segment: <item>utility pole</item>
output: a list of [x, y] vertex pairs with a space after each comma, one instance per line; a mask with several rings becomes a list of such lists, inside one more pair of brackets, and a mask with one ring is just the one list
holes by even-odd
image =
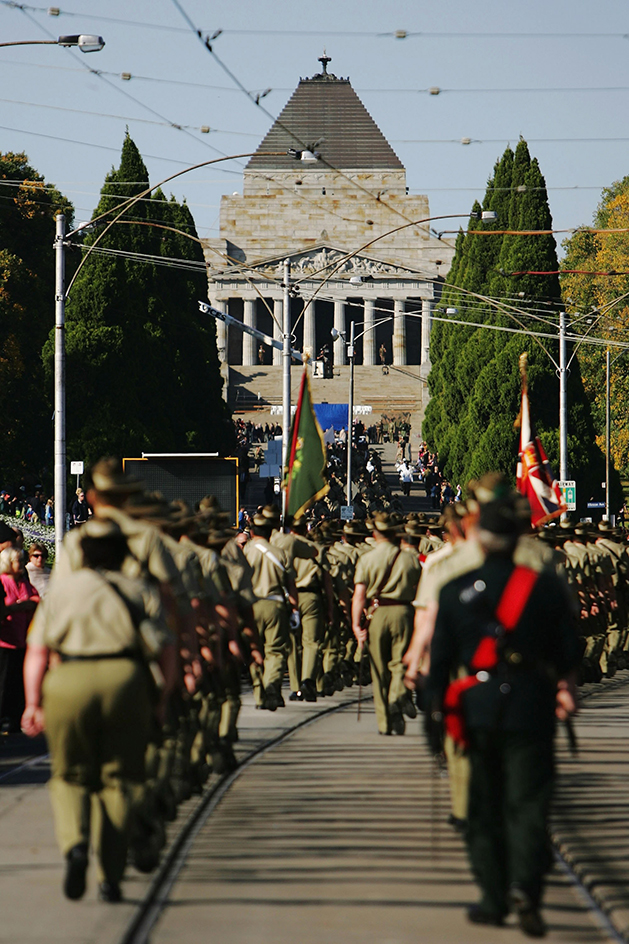
[[355, 323], [352, 319], [350, 326], [350, 338], [347, 351], [350, 367], [350, 376], [348, 404], [348, 426], [347, 449], [347, 479], [346, 502], [347, 506], [352, 506], [352, 455], [353, 421], [354, 381], [354, 372], [355, 350], [354, 346], [355, 330]]
[[54, 244], [55, 254], [55, 325], [54, 370], [54, 511], [55, 537], [55, 551], [58, 556], [64, 535], [66, 508], [66, 439], [65, 406], [66, 397], [65, 382], [65, 215], [59, 212], [56, 216], [56, 232]]
[[606, 427], [605, 472], [605, 502], [606, 520], [610, 522], [610, 509], [611, 505], [610, 498], [610, 446], [611, 432], [610, 409], [610, 351], [608, 346], [606, 353]]
[[567, 467], [567, 441], [568, 437], [567, 424], [567, 380], [568, 370], [566, 364], [566, 312], [559, 312], [559, 381], [560, 385], [559, 396], [559, 420], [560, 442], [560, 468], [559, 477], [561, 481], [566, 481], [568, 476]]
[[[283, 298], [283, 320], [282, 335], [283, 343], [282, 354], [283, 376], [283, 418], [282, 441], [282, 481], [284, 481], [288, 456], [291, 419], [291, 347], [290, 343], [291, 329], [290, 304], [290, 260], [284, 260]], [[282, 516], [284, 526], [286, 521], [286, 489], [282, 487]]]

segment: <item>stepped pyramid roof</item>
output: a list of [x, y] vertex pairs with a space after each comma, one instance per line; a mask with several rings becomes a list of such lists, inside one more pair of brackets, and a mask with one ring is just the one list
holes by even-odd
[[[352, 87], [348, 78], [339, 78], [327, 72], [328, 56], [320, 57], [324, 70], [311, 78], [301, 79], [294, 93], [246, 166], [246, 170], [283, 171], [295, 171], [299, 166], [301, 172], [334, 170], [404, 171], [403, 165]], [[265, 157], [262, 152], [288, 150], [289, 148], [319, 152], [320, 161], [299, 161], [290, 156]]]

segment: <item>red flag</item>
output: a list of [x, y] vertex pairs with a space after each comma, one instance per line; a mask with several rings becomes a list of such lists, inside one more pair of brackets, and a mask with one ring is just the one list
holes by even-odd
[[567, 510], [557, 481], [554, 476], [541, 442], [534, 432], [530, 417], [526, 368], [526, 353], [520, 357], [520, 367], [522, 379], [522, 390], [521, 409], [519, 418], [520, 434], [519, 459], [517, 469], [517, 490], [528, 498], [531, 509], [531, 520], [533, 527], [537, 527], [558, 516]]

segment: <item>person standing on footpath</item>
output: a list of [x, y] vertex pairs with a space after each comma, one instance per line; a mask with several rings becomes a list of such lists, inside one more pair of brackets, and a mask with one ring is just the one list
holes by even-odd
[[[482, 892], [481, 901], [467, 912], [472, 923], [500, 926], [509, 910], [515, 911], [524, 934], [541, 938], [546, 932], [540, 913], [544, 876], [553, 862], [546, 828], [554, 778], [554, 719], [566, 719], [576, 711], [576, 671], [580, 655], [571, 602], [560, 578], [549, 568], [536, 571], [515, 563], [513, 557], [523, 525], [522, 498], [505, 485], [492, 500], [480, 506], [477, 538], [487, 557], [479, 568], [446, 584], [440, 592], [428, 682], [426, 719], [429, 742], [436, 754], [442, 751], [443, 727], [455, 741], [468, 747], [471, 774], [466, 838], [472, 869]], [[468, 674], [451, 681], [460, 666], [466, 666]]]
[[[63, 887], [66, 897], [77, 900], [85, 893], [90, 839], [97, 853], [101, 901], [118, 902], [122, 898], [120, 886], [125, 867], [132, 812], [141, 795], [145, 773], [144, 762], [154, 706], [161, 710], [178, 677], [175, 644], [165, 621], [157, 590], [141, 580], [125, 578], [120, 570], [128, 553], [127, 540], [113, 521], [92, 519], [81, 527], [82, 567], [51, 581], [48, 592], [30, 628], [24, 670], [26, 705], [22, 718], [22, 730], [32, 738], [45, 730], [51, 757], [50, 793], [58, 842], [67, 864]], [[159, 664], [163, 680], [158, 706], [148, 659]]]

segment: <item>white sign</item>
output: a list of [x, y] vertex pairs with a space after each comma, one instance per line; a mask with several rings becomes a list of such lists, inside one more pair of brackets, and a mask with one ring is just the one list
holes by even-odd
[[354, 510], [352, 505], [347, 505], [345, 506], [341, 506], [341, 520], [352, 520], [354, 516]]
[[70, 471], [72, 475], [80, 475], [84, 474], [84, 461], [72, 461], [70, 465], [72, 466]]
[[567, 480], [565, 481], [559, 481], [558, 484], [568, 511], [576, 511], [576, 480]]

